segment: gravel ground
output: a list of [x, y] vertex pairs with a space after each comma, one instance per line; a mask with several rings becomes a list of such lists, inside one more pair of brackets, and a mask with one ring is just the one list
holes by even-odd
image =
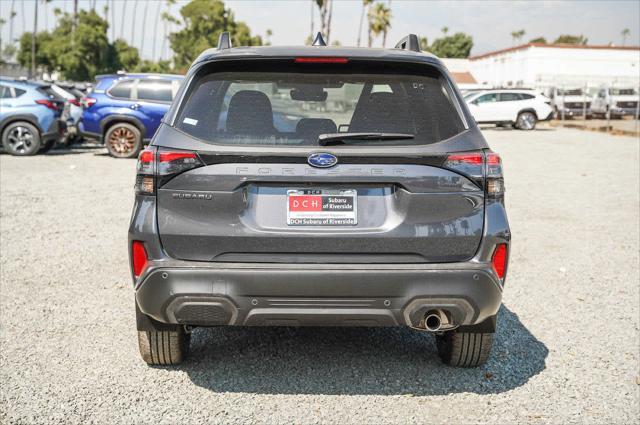
[[497, 129], [485, 131], [493, 148], [504, 156], [508, 195], [507, 200], [514, 239], [510, 270], [492, 358], [484, 367], [468, 370], [441, 366], [432, 336], [401, 329], [197, 329], [192, 340], [193, 356], [179, 368], [147, 367], [139, 358], [135, 336], [133, 298], [126, 253], [126, 232], [133, 199], [134, 160], [112, 160], [100, 148], [86, 147], [29, 158], [0, 157], [1, 207], [0, 423], [109, 423], [284, 422], [363, 423], [453, 422], [476, 423], [637, 423], [639, 416], [639, 152], [638, 139], [565, 129], [524, 132]]

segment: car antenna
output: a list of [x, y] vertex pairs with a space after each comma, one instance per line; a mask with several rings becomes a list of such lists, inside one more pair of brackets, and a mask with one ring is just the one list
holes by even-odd
[[229, 32], [225, 31], [220, 34], [217, 49], [220, 50], [230, 49], [232, 47], [231, 44], [230, 36]]
[[403, 38], [396, 44], [394, 48], [399, 49], [407, 50], [417, 52], [421, 52], [419, 41], [418, 37], [414, 34], [409, 34]]
[[322, 32], [317, 32], [317, 34], [312, 44], [312, 46], [326, 46], [326, 43], [321, 33]]

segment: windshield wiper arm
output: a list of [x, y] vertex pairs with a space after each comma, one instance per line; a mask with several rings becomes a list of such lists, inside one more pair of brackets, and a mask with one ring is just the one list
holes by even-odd
[[320, 146], [326, 146], [331, 144], [335, 144], [365, 141], [378, 140], [396, 140], [413, 139], [416, 135], [404, 133], [388, 133], [362, 132], [358, 133], [355, 132], [351, 133], [334, 133], [320, 134], [318, 138], [318, 142]]

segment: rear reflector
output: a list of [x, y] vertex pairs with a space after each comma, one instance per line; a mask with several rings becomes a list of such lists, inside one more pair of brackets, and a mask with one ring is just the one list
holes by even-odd
[[348, 58], [340, 57], [298, 57], [293, 60], [297, 63], [336, 63], [343, 64], [348, 63]]
[[148, 264], [148, 259], [146, 251], [143, 242], [139, 241], [133, 241], [132, 246], [132, 257], [133, 273], [135, 278], [139, 277], [143, 273], [146, 268]]
[[503, 279], [505, 275], [507, 258], [507, 249], [506, 244], [498, 244], [495, 249], [492, 258], [492, 265], [495, 272], [497, 276], [501, 279]]

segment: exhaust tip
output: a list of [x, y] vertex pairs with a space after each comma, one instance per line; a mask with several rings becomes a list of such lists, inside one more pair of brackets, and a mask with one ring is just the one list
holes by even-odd
[[441, 316], [443, 313], [439, 311], [429, 311], [425, 317], [425, 327], [428, 331], [435, 332], [440, 330], [442, 326], [442, 321]]

